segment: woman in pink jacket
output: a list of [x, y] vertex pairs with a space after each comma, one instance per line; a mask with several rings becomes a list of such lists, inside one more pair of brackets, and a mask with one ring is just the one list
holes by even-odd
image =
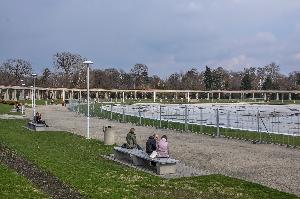
[[158, 153], [157, 157], [169, 157], [169, 148], [167, 140], [167, 136], [165, 135], [163, 135], [158, 143], [158, 147], [157, 151]]

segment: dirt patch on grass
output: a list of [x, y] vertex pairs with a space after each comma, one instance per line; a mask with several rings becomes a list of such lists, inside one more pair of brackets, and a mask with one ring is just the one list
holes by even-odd
[[81, 194], [65, 184], [60, 180], [56, 177], [51, 174], [51, 173], [43, 171], [34, 164], [27, 160], [23, 157], [17, 154], [12, 150], [1, 144], [0, 145], [0, 162], [6, 165], [13, 170], [29, 179], [34, 185], [47, 194], [51, 197], [59, 199], [64, 198], [70, 198], [74, 199], [85, 198]]

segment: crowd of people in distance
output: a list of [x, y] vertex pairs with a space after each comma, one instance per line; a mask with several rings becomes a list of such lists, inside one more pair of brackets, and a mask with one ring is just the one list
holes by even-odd
[[[150, 136], [146, 142], [146, 153], [152, 157], [164, 158], [168, 158], [170, 153], [169, 150], [169, 144], [166, 135], [161, 136], [161, 138], [160, 139], [158, 134], [155, 134]], [[134, 149], [143, 150], [143, 148], [139, 145], [137, 144], [135, 130], [134, 128], [131, 128], [129, 132], [126, 137], [126, 143], [122, 145], [122, 147], [130, 149]]]

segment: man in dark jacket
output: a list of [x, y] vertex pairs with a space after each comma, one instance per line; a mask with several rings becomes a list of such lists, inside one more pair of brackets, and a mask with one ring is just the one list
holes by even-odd
[[157, 142], [158, 136], [159, 135], [155, 134], [151, 136], [150, 136], [147, 141], [146, 144], [146, 153], [150, 155], [151, 153], [157, 149]]

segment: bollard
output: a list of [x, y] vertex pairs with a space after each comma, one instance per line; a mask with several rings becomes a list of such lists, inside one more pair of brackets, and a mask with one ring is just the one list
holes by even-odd
[[112, 126], [103, 126], [104, 138], [104, 145], [111, 145], [115, 144], [114, 138], [114, 134], [115, 134], [113, 129]]

